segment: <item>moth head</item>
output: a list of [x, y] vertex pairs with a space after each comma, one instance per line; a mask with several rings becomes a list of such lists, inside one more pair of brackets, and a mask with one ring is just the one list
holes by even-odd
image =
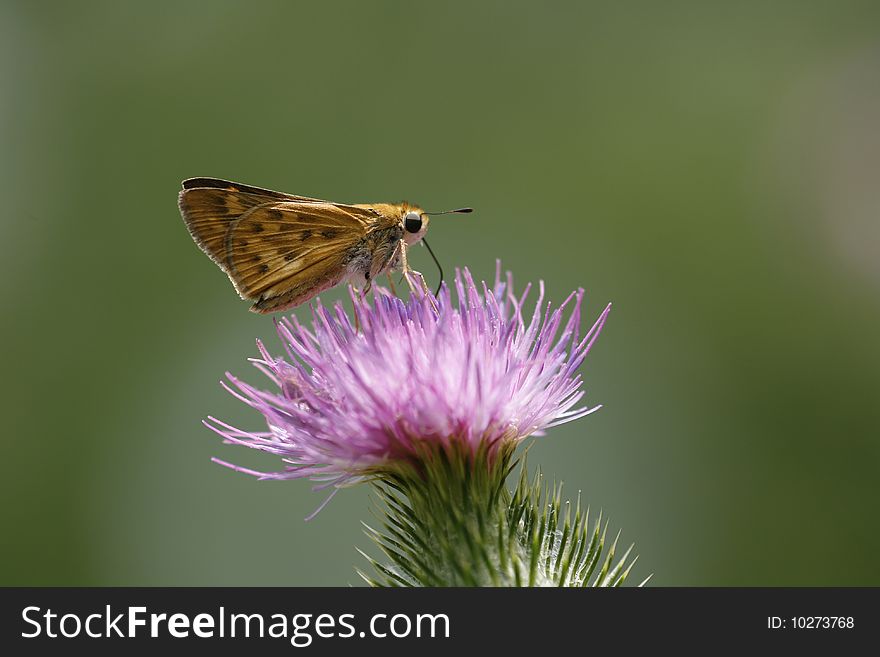
[[402, 224], [404, 231], [404, 239], [407, 244], [411, 245], [416, 243], [422, 239], [426, 233], [429, 221], [429, 217], [417, 208], [410, 208], [404, 214], [402, 220]]

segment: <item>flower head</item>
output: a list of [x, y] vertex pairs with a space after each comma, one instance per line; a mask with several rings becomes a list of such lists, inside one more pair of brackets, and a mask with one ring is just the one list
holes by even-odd
[[427, 291], [403, 301], [382, 288], [374, 288], [373, 302], [352, 293], [356, 321], [351, 320], [340, 302], [329, 308], [317, 302], [309, 328], [292, 316], [280, 320], [276, 326], [288, 358], [274, 358], [259, 341], [260, 358], [253, 361], [275, 385], [271, 392], [258, 389], [228, 374], [230, 392], [265, 416], [269, 430], [261, 432], [242, 431], [211, 417], [206, 424], [229, 442], [280, 455], [287, 466], [280, 472], [259, 472], [214, 460], [234, 469], [267, 479], [311, 478], [336, 489], [372, 476], [393, 464], [417, 459], [423, 444], [493, 450], [598, 410], [579, 404], [584, 394], [577, 371], [605, 322], [610, 304], [585, 335], [580, 336], [580, 309], [584, 290], [575, 291], [557, 309], [545, 302], [542, 282], [532, 312], [526, 310], [530, 286], [519, 296], [514, 295], [511, 274], [502, 279], [499, 265], [493, 288], [476, 284], [467, 269], [455, 273], [456, 302], [446, 287], [436, 296]]

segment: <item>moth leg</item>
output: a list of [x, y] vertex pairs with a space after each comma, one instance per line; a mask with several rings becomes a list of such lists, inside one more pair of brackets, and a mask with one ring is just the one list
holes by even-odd
[[412, 292], [416, 292], [410, 279], [415, 278], [421, 283], [421, 292], [427, 292], [428, 290], [427, 286], [421, 273], [416, 271], [409, 266], [407, 255], [408, 248], [405, 241], [402, 238], [399, 243], [401, 255], [401, 265], [404, 275], [409, 274], [413, 276], [405, 276]]
[[[405, 254], [405, 242], [401, 239], [395, 244], [394, 248], [378, 270], [380, 271], [385, 270], [389, 283], [389, 287], [393, 295], [397, 296], [396, 287], [394, 283], [391, 269], [397, 259], [398, 253]], [[400, 261], [405, 262], [405, 255], [403, 255]]]
[[400, 251], [402, 272], [407, 273], [412, 271], [408, 263], [407, 254], [407, 245], [404, 239], [400, 239], [398, 246]]
[[417, 288], [413, 285], [412, 276], [407, 274], [416, 274], [409, 266], [407, 255], [407, 246], [405, 240], [401, 239], [398, 244], [398, 247], [400, 251], [401, 261], [401, 268], [406, 281], [412, 294], [417, 292]]
[[[412, 293], [427, 296], [430, 300], [435, 311], [438, 311], [436, 303], [421, 273], [414, 270], [410, 267], [407, 258], [407, 246], [405, 241], [401, 238], [400, 243], [402, 269], [409, 287]], [[414, 278], [419, 284], [418, 289], [413, 283]]]
[[[358, 306], [354, 298], [352, 298], [352, 302], [354, 321], [355, 332], [356, 334], [361, 332], [359, 317]], [[367, 285], [363, 288], [353, 287], [355, 293], [361, 301], [365, 300], [366, 294], [369, 290], [370, 285], [368, 279]]]

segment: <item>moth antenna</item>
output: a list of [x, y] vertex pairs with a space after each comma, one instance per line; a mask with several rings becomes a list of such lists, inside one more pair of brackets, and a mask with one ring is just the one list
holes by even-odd
[[473, 212], [473, 208], [467, 207], [463, 208], [456, 209], [439, 212], [424, 212], [424, 214], [429, 215], [438, 215], [454, 213], [469, 213]]
[[440, 280], [436, 291], [433, 295], [437, 297], [442, 287], [444, 276], [443, 270], [441, 264], [424, 237], [421, 241], [426, 247], [428, 251], [438, 268], [440, 276]]

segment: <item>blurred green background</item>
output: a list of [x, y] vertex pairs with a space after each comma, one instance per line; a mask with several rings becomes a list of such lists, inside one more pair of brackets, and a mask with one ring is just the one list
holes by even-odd
[[[208, 175], [338, 201], [413, 200], [432, 210], [472, 204], [477, 214], [434, 220], [430, 241], [448, 269], [465, 264], [486, 278], [499, 256], [521, 282], [543, 278], [557, 301], [578, 285], [587, 289], [591, 317], [610, 299], [615, 308], [584, 369], [590, 401], [606, 404], [600, 413], [553, 431], [535, 445], [529, 459], [605, 512], [642, 555], [633, 577], [655, 573], [655, 585], [880, 585], [880, 403], [880, 4], [873, 2], [672, 2], [534, 3], [286, 2], [24, 3], [0, 4], [0, 178], [4, 203], [2, 224], [2, 511], [0, 585], [341, 585], [357, 582], [355, 545], [367, 546], [357, 521], [370, 519], [368, 489], [346, 490], [309, 524], [302, 520], [323, 498], [303, 482], [259, 482], [211, 464], [211, 455], [270, 468], [276, 462], [223, 444], [199, 423], [208, 413], [256, 429], [260, 419], [217, 385], [226, 369], [260, 382], [246, 361], [258, 336], [279, 352], [270, 318], [249, 314], [223, 274], [193, 245], [179, 217], [175, 199], [182, 178]], [[413, 263], [433, 280], [437, 273], [421, 248]]]

